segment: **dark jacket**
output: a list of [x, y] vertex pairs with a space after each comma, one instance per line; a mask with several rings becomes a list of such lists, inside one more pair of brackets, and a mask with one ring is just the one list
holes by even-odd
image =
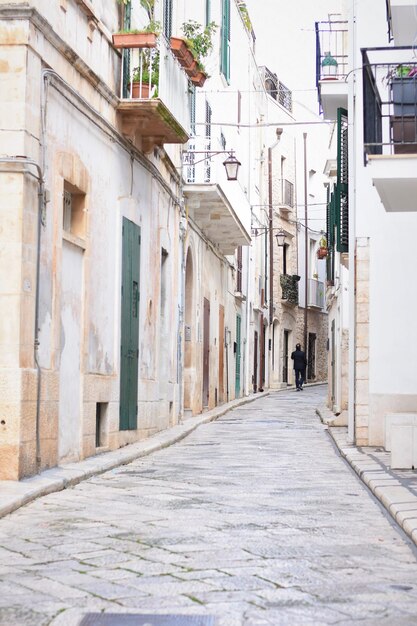
[[304, 370], [307, 363], [304, 351], [300, 350], [296, 350], [291, 353], [291, 358], [294, 362], [294, 369], [303, 370]]

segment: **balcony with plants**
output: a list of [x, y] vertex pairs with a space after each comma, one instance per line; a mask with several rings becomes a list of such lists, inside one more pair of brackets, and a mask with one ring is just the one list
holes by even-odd
[[[204, 28], [196, 22], [192, 21], [183, 24], [183, 38], [167, 37], [161, 31], [161, 24], [155, 18], [155, 0], [118, 0], [122, 7], [123, 30], [113, 35], [113, 46], [120, 51], [121, 59], [120, 82], [120, 101], [117, 109], [121, 119], [122, 132], [134, 141], [140, 141], [143, 151], [150, 151], [154, 145], [161, 145], [165, 143], [186, 143], [190, 134], [190, 83], [198, 87], [203, 85], [207, 77], [203, 64], [204, 59], [211, 49], [212, 45], [211, 39], [216, 27], [213, 23]], [[143, 28], [137, 29], [131, 26], [144, 23]]]
[[250, 229], [251, 212], [248, 200], [238, 180], [234, 179], [228, 179], [224, 163], [233, 151], [225, 150], [225, 144], [213, 137], [195, 137], [190, 139], [183, 157], [184, 194], [187, 199], [187, 204], [190, 216], [204, 233], [219, 249], [225, 255], [233, 254], [238, 246], [249, 244], [251, 240]]
[[417, 64], [412, 47], [404, 48], [378, 48], [363, 50], [363, 68], [364, 100], [363, 104], [365, 164], [371, 173], [372, 180], [386, 211], [417, 211]]
[[316, 82], [321, 110], [325, 119], [336, 120], [338, 107], [347, 109], [348, 89], [347, 81], [348, 67], [348, 21], [329, 21], [315, 22], [316, 36]]
[[283, 303], [292, 306], [297, 306], [299, 302], [299, 286], [300, 276], [296, 275], [284, 274], [280, 274], [280, 282], [282, 293], [281, 297]]

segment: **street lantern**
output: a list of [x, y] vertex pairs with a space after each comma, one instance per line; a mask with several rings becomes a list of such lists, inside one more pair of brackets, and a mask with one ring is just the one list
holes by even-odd
[[280, 247], [284, 247], [285, 245], [285, 240], [286, 236], [285, 233], [282, 228], [276, 233], [276, 234], [277, 245]]
[[322, 70], [322, 74], [324, 79], [329, 78], [335, 78], [337, 74], [338, 64], [337, 60], [331, 55], [330, 52], [326, 52], [323, 60], [321, 64]]
[[241, 164], [236, 158], [232, 152], [231, 152], [228, 157], [223, 163], [225, 168], [228, 181], [237, 181], [238, 171]]

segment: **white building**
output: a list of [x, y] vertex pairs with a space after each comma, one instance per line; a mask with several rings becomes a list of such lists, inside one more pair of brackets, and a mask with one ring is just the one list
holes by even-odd
[[[348, 216], [349, 294], [349, 434], [358, 445], [376, 445], [391, 449], [393, 466], [411, 467], [414, 463], [412, 442], [413, 419], [416, 403], [416, 381], [408, 355], [416, 340], [417, 330], [414, 313], [417, 303], [415, 290], [410, 288], [408, 268], [416, 262], [414, 235], [417, 226], [416, 181], [417, 146], [415, 137], [416, 99], [414, 88], [414, 38], [416, 30], [416, 16], [412, 4], [401, 0], [391, 0], [386, 3], [349, 2], [347, 14], [349, 50], [348, 64], [343, 78], [320, 84], [323, 108], [333, 120], [336, 108], [346, 109], [348, 122], [348, 165], [347, 194], [342, 188], [342, 218], [340, 222], [343, 231], [343, 216]], [[394, 255], [389, 247], [394, 238], [401, 242]], [[338, 172], [342, 179], [347, 172]]]
[[[151, 16], [139, 0], [120, 4], [115, 0], [59, 0], [50, 4], [35, 0], [23, 4], [13, 0], [0, 4], [0, 62], [8, 71], [2, 75], [0, 149], [1, 220], [0, 355], [1, 478], [15, 479], [61, 463], [76, 460], [141, 439], [177, 423], [188, 410], [195, 413], [248, 392], [248, 288], [251, 216], [249, 198], [260, 181], [257, 133], [239, 128], [258, 116], [258, 99], [250, 95], [256, 70], [252, 52], [252, 38], [235, 1], [226, 0], [210, 9], [210, 3], [157, 0]], [[182, 23], [194, 19], [203, 26], [213, 20], [218, 26], [205, 68], [211, 76], [203, 89], [197, 64], [186, 66], [169, 37], [182, 35]], [[187, 152], [234, 150], [242, 165], [238, 181], [226, 182], [222, 164], [228, 153], [214, 156], [207, 166], [183, 167], [182, 148], [192, 136]], [[143, 30], [133, 43], [117, 41], [111, 36], [128, 29]], [[239, 274], [243, 290], [237, 289]]]

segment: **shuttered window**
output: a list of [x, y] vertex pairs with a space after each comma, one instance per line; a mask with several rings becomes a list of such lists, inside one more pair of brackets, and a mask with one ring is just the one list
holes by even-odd
[[210, 23], [211, 19], [211, 0], [206, 0], [205, 17], [205, 23], [207, 27]]
[[242, 293], [242, 264], [243, 266], [242, 257], [242, 246], [237, 247], [237, 257], [236, 278], [236, 291]]
[[346, 110], [339, 108], [337, 118], [337, 174], [336, 197], [337, 242], [336, 244], [338, 252], [348, 252], [349, 228], [348, 201], [348, 116]]
[[229, 84], [230, 80], [230, 0], [222, 0], [222, 18], [221, 41], [221, 55], [220, 59], [221, 67], [221, 72]]
[[169, 40], [172, 34], [173, 12], [173, 0], [164, 0], [163, 9], [163, 33]]

